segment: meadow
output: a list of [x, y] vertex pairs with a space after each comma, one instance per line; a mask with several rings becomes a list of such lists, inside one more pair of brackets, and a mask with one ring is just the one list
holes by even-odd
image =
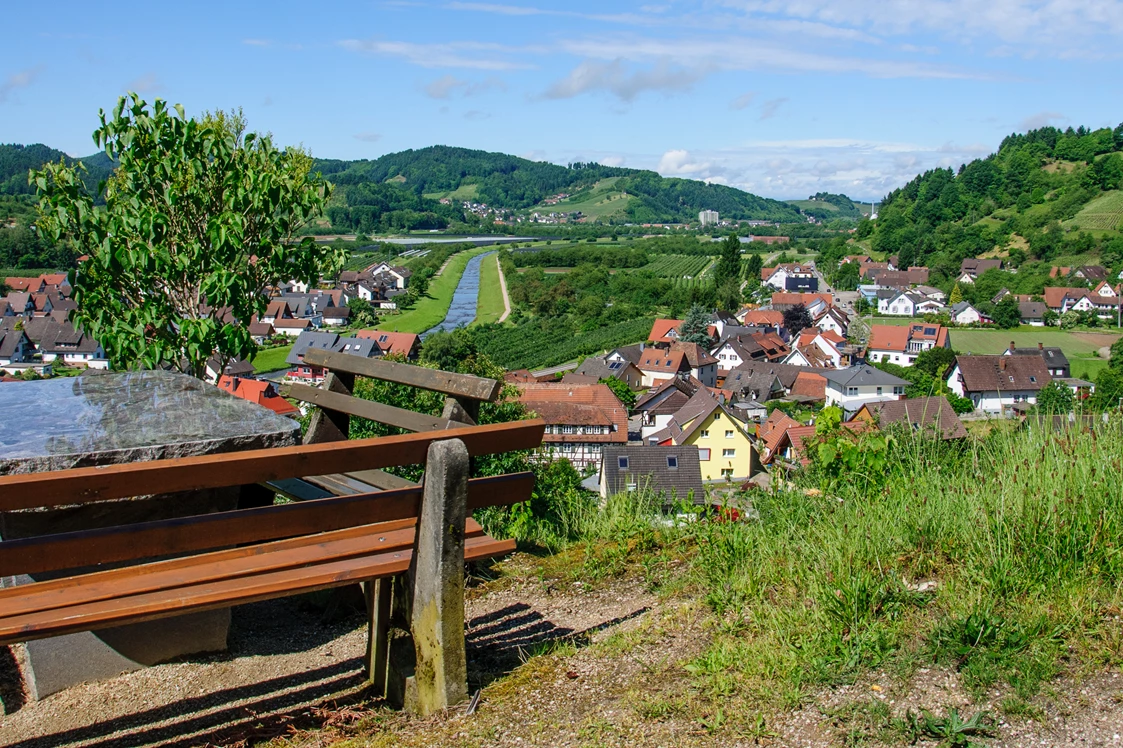
[[473, 325], [497, 322], [505, 310], [504, 299], [500, 282], [499, 257], [498, 253], [493, 257], [487, 258], [481, 264], [480, 285], [476, 317]]
[[[634, 706], [640, 714], [722, 715], [711, 731], [745, 736], [779, 714], [802, 707], [818, 693], [859, 682], [903, 683], [932, 669], [952, 673], [972, 699], [994, 703], [1003, 717], [1032, 715], [1036, 698], [1055, 678], [1105, 672], [1123, 663], [1123, 636], [1114, 617], [1123, 603], [1123, 466], [1123, 425], [1118, 417], [1092, 434], [1079, 430], [1057, 435], [1036, 429], [1000, 430], [950, 446], [902, 432], [891, 442], [884, 467], [836, 477], [815, 468], [797, 475], [790, 488], [747, 495], [760, 518], [737, 522], [706, 521], [692, 505], [681, 506], [677, 517], [661, 512], [661, 502], [641, 493], [614, 497], [604, 505], [574, 495], [556, 502], [533, 523], [518, 525], [521, 542], [554, 551], [541, 559], [542, 574], [560, 588], [580, 582], [585, 590], [615, 579], [638, 578], [649, 592], [685, 610], [696, 604], [706, 612], [703, 641], [686, 662], [674, 666], [679, 676], [653, 680]], [[841, 716], [838, 727], [859, 729], [845, 745], [916, 743], [917, 724], [893, 719], [887, 709], [876, 724]], [[495, 512], [481, 517], [492, 534], [505, 532], [505, 515]]]
[[288, 345], [280, 347], [261, 350], [254, 356], [251, 362], [258, 374], [281, 370], [289, 368], [286, 359], [293, 345]]

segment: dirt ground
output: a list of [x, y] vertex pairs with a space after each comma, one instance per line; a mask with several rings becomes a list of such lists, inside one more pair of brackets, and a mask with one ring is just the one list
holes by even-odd
[[1052, 684], [1016, 718], [1003, 715], [1001, 690], [974, 704], [953, 671], [921, 670], [904, 683], [882, 674], [853, 685], [818, 693], [795, 711], [769, 716], [694, 712], [690, 706], [698, 686], [684, 666], [707, 647], [713, 622], [694, 600], [658, 600], [632, 578], [596, 586], [564, 585], [536, 574], [535, 559], [520, 556], [507, 563], [507, 575], [470, 589], [468, 608], [469, 691], [483, 690], [474, 714], [461, 708], [423, 720], [390, 710], [364, 693], [360, 662], [366, 635], [359, 612], [344, 610], [325, 622], [323, 598], [273, 601], [235, 609], [228, 653], [161, 665], [25, 703], [0, 682], [0, 696], [11, 713], [0, 718], [0, 745], [28, 748], [75, 746], [221, 745], [308, 748], [323, 746], [665, 746], [872, 746], [901, 744], [900, 736], [884, 729], [888, 719], [924, 709], [943, 714], [952, 706], [966, 717], [984, 708], [998, 717], [993, 737], [976, 744], [1009, 747], [1123, 745], [1123, 677], [1116, 671]]

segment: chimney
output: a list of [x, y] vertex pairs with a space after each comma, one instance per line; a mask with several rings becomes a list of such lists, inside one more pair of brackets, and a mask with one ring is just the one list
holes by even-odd
[[1006, 357], [1000, 357], [1000, 369], [1003, 371], [1007, 370], [1006, 369], [1007, 361]]
[[1010, 344], [1009, 349], [1011, 352], [1015, 351], [1016, 347], [1014, 341], [1011, 341]]
[[1043, 344], [1044, 343], [1040, 342], [1038, 344], [1039, 351], [1043, 350]]

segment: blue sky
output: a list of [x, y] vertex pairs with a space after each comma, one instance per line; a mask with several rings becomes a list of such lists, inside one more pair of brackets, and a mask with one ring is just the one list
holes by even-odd
[[1103, 126], [1123, 122], [1123, 0], [758, 0], [526, 3], [390, 0], [379, 2], [22, 3], [7, 9], [5, 43], [0, 50], [0, 142], [43, 142], [77, 156], [90, 153], [97, 112], [128, 90], [181, 103], [191, 112], [243, 106], [253, 129], [271, 131], [281, 144], [302, 143], [320, 157], [368, 158], [403, 149], [445, 144], [499, 151], [560, 163], [592, 160], [730, 184], [770, 197], [799, 198], [823, 189], [875, 200], [926, 168], [958, 164], [994, 150], [1007, 133], [1045, 124]]

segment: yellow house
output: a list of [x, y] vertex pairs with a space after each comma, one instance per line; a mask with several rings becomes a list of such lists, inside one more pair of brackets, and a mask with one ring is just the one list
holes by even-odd
[[702, 478], [705, 482], [725, 479], [745, 480], [760, 472], [761, 466], [759, 455], [744, 423], [738, 420], [708, 390], [701, 389], [672, 417], [667, 427], [649, 437], [653, 443], [661, 445], [686, 445], [698, 447]]

